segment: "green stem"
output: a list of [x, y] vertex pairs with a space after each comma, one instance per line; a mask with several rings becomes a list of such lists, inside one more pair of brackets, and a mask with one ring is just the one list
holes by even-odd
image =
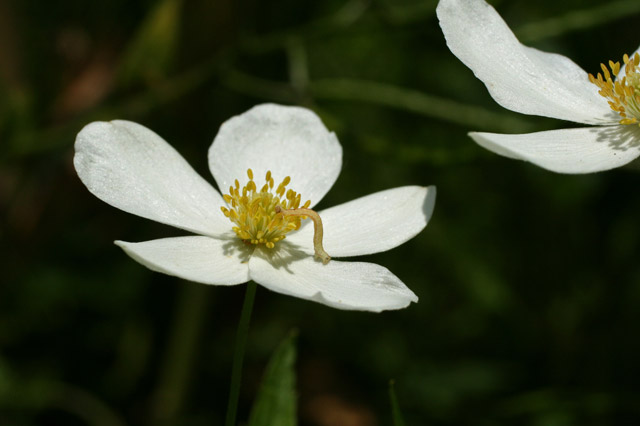
[[235, 426], [241, 379], [243, 362], [251, 315], [257, 286], [255, 282], [250, 281], [247, 285], [246, 291], [237, 333], [232, 369], [231, 382], [228, 406], [225, 424], [227, 426]]
[[395, 384], [394, 380], [390, 380], [389, 385], [389, 396], [391, 405], [393, 422], [393, 426], [404, 426], [405, 424], [401, 414], [395, 390]]

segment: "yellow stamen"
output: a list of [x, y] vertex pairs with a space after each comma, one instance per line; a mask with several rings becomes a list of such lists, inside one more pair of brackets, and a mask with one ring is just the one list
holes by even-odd
[[[313, 210], [307, 208], [285, 209], [279, 205], [275, 209], [276, 212], [281, 214], [285, 217], [300, 217], [304, 219], [310, 217], [314, 224], [314, 235], [313, 240], [315, 255], [319, 259], [326, 265], [330, 261], [331, 257], [324, 251], [322, 243], [323, 237], [323, 230], [322, 221], [318, 213]], [[304, 204], [307, 205], [308, 202]]]
[[[292, 190], [286, 188], [292, 179], [287, 175], [274, 191], [275, 184], [271, 171], [266, 172], [265, 183], [260, 189], [253, 180], [254, 176], [252, 169], [248, 169], [247, 174], [249, 181], [245, 186], [241, 188], [238, 180], [235, 180], [234, 185], [229, 187], [229, 193], [222, 195], [228, 207], [221, 207], [222, 213], [236, 225], [232, 228], [238, 237], [248, 244], [263, 245], [270, 249], [274, 248], [276, 243], [284, 239], [287, 233], [300, 228], [303, 217], [292, 215], [279, 214], [276, 208], [287, 209], [296, 209], [300, 207], [301, 195]], [[302, 207], [307, 208], [310, 204], [310, 200], [307, 200]]]
[[637, 52], [631, 59], [626, 53], [623, 57], [623, 61], [625, 65], [625, 76], [621, 79], [614, 81], [610, 74], [617, 77], [621, 67], [619, 62], [609, 61], [609, 66], [611, 73], [604, 64], [601, 64], [602, 74], [598, 73], [596, 77], [589, 73], [589, 80], [600, 89], [598, 93], [602, 96], [607, 99], [611, 109], [620, 115], [620, 124], [638, 124], [640, 127], [640, 55]]

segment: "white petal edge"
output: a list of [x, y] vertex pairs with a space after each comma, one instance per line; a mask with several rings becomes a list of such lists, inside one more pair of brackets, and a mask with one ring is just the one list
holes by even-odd
[[386, 310], [401, 309], [418, 300], [417, 296], [397, 277], [384, 267], [372, 263], [331, 261], [325, 265], [304, 254], [281, 258], [277, 252], [269, 253], [257, 248], [249, 263], [251, 279], [272, 291], [320, 303], [338, 309], [380, 312]]
[[619, 126], [614, 126], [564, 129], [516, 135], [485, 133], [469, 133], [470, 137], [481, 146], [503, 156], [527, 161], [554, 172], [572, 174], [598, 172], [625, 165], [640, 156], [640, 128], [636, 126]]
[[248, 111], [232, 118], [223, 123], [209, 151], [209, 161], [210, 169], [221, 191], [225, 194], [237, 178], [242, 186], [248, 181], [247, 168], [253, 169], [255, 181], [259, 189], [263, 184], [266, 171], [271, 169], [276, 186], [287, 176], [291, 177], [290, 188], [302, 195], [302, 202], [310, 199], [312, 206], [321, 200], [337, 179], [342, 165], [342, 149], [334, 133], [330, 133], [315, 113], [305, 108], [270, 104], [263, 104], [254, 107]]
[[[333, 257], [357, 256], [381, 252], [397, 247], [415, 236], [424, 229], [432, 215], [435, 203], [436, 187], [405, 186], [377, 192], [319, 212], [323, 223], [324, 235], [323, 245], [326, 252]], [[306, 224], [300, 231], [287, 235], [287, 241], [303, 248], [307, 253], [312, 254], [313, 225]]]
[[115, 240], [115, 244], [122, 248], [128, 255], [141, 264], [154, 271], [200, 283], [215, 285], [235, 285], [249, 281], [249, 271], [248, 262], [250, 255], [247, 248], [236, 238], [225, 240], [201, 236], [179, 237], [160, 239], [136, 243]]
[[521, 113], [555, 118], [589, 124], [614, 124], [617, 120], [617, 115], [611, 111], [606, 100], [598, 94], [598, 88], [588, 80], [588, 74], [567, 57], [542, 51], [522, 45], [497, 12], [483, 0], [440, 0], [436, 10], [448, 47], [486, 86], [494, 100], [505, 108]]
[[[621, 67], [619, 72], [617, 76], [616, 75], [616, 80], [617, 80], [621, 79], [626, 76], [626, 65], [621, 59], [620, 61]], [[634, 57], [636, 53], [640, 54], [640, 46], [636, 51], [629, 55], [630, 59]]]
[[230, 229], [229, 223], [220, 210], [225, 201], [212, 186], [196, 173], [178, 152], [154, 132], [141, 125], [132, 122], [118, 120], [110, 122], [93, 122], [84, 127], [77, 136], [75, 144], [74, 166], [80, 178], [91, 193], [112, 206], [133, 214], [200, 234], [215, 235]]

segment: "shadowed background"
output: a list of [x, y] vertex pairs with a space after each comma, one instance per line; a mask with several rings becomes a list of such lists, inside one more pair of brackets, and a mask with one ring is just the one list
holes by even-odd
[[[0, 0], [0, 227], [2, 277], [0, 287], [0, 425], [48, 425], [221, 425], [226, 407], [234, 338], [245, 287], [209, 287], [154, 273], [139, 265], [112, 244], [113, 240], [141, 241], [185, 233], [122, 212], [93, 197], [76, 177], [72, 164], [74, 135], [93, 120], [126, 119], [142, 123], [164, 137], [211, 183], [205, 153], [223, 121], [263, 101], [302, 105], [317, 111], [328, 128], [336, 132], [344, 148], [343, 172], [319, 209], [388, 188], [416, 184], [438, 186], [438, 197], [432, 221], [421, 235], [390, 252], [361, 258], [387, 266], [421, 298], [406, 310], [378, 314], [346, 312], [272, 293], [259, 287], [249, 337], [238, 421], [246, 422], [269, 356], [292, 329], [298, 329], [296, 365], [299, 425], [316, 426], [371, 426], [392, 424], [387, 384], [392, 378], [406, 425], [492, 425], [573, 426], [632, 424], [640, 418], [638, 321], [640, 301], [640, 176], [632, 166], [594, 175], [574, 176], [559, 175], [482, 150], [465, 135], [470, 130], [515, 133], [566, 127], [574, 124], [511, 113], [494, 104], [483, 85], [447, 50], [435, 16], [435, 0], [245, 1], [166, 0], [17, 2]], [[640, 6], [636, 0], [517, 1], [492, 2], [525, 44], [567, 55], [589, 72], [598, 72], [600, 63], [637, 50]]]

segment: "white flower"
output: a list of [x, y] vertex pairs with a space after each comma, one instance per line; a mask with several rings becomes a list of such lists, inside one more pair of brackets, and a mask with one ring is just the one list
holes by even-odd
[[439, 0], [437, 13], [448, 47], [485, 84], [491, 95], [500, 105], [513, 111], [588, 124], [594, 126], [555, 130], [528, 134], [510, 135], [487, 133], [470, 133], [471, 137], [480, 145], [503, 156], [529, 161], [543, 168], [562, 173], [585, 173], [606, 170], [626, 164], [640, 156], [640, 108], [640, 71], [638, 67], [638, 52], [631, 56], [632, 66], [623, 66], [615, 77], [617, 65], [610, 61], [613, 77], [602, 65], [604, 77], [595, 78], [589, 75], [571, 60], [559, 54], [548, 53], [522, 45], [496, 11], [483, 0]]
[[[128, 121], [94, 122], [83, 128], [76, 138], [74, 164], [80, 179], [94, 195], [119, 209], [198, 234], [136, 243], [115, 241], [134, 259], [152, 270], [206, 284], [234, 285], [253, 280], [271, 290], [343, 309], [378, 311], [403, 308], [418, 297], [386, 268], [372, 263], [331, 261], [325, 264], [314, 259], [314, 226], [299, 216], [286, 216], [282, 212], [299, 206], [303, 197], [310, 200], [305, 207], [311, 208], [320, 201], [337, 179], [342, 164], [342, 149], [335, 135], [327, 130], [318, 117], [308, 109], [264, 104], [224, 122], [209, 151], [209, 167], [219, 188], [231, 190], [224, 197], [192, 169], [178, 153], [160, 137], [145, 127]], [[334, 257], [358, 256], [388, 250], [410, 239], [425, 227], [432, 214], [436, 193], [434, 187], [405, 186], [376, 193], [319, 212], [324, 226], [324, 249]], [[262, 187], [261, 177], [265, 177], [266, 186]]]

